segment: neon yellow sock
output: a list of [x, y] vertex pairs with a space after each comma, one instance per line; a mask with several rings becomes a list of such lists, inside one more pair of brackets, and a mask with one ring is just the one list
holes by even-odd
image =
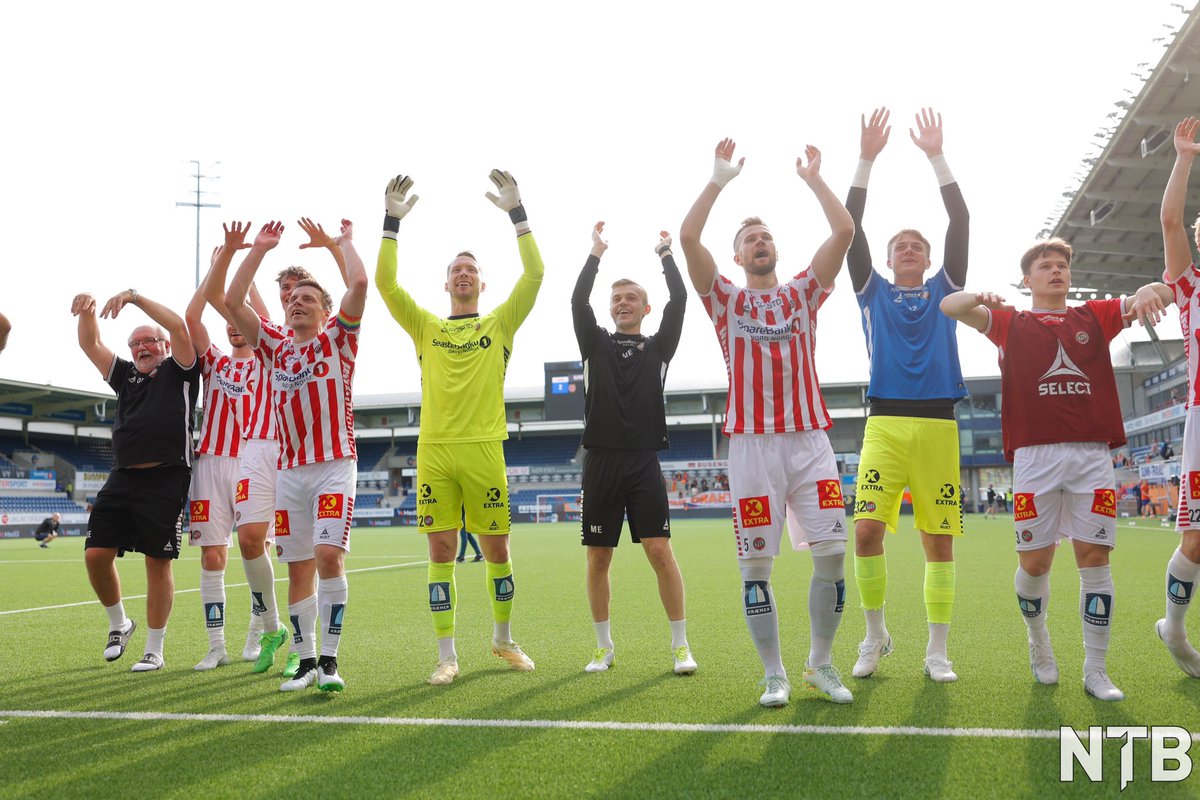
[[511, 620], [513, 598], [515, 591], [511, 559], [503, 563], [485, 562], [486, 574], [489, 590], [494, 621], [498, 623], [507, 623]]
[[428, 566], [429, 601], [436, 637], [440, 639], [454, 637], [456, 593], [454, 575], [455, 562], [435, 563], [431, 561]]
[[924, 593], [928, 622], [933, 623], [950, 624], [955, 594], [955, 586], [956, 570], [954, 562], [928, 562], [925, 569]]
[[887, 577], [886, 554], [875, 556], [865, 557], [855, 556], [855, 575], [860, 597], [861, 604], [864, 609], [873, 610], [881, 609], [884, 605], [886, 592]]

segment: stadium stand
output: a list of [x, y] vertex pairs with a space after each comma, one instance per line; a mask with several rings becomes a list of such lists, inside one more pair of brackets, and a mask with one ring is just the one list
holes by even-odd
[[510, 466], [550, 466], [570, 464], [575, 460], [579, 447], [580, 438], [578, 434], [552, 436], [528, 436], [518, 439], [510, 438], [503, 443], [506, 462]]

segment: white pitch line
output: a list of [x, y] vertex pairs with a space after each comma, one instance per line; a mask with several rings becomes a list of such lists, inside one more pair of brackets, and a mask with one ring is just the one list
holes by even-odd
[[[32, 608], [0, 611], [0, 616], [60, 609], [88, 605], [99, 604], [98, 600], [85, 601]], [[389, 569], [423, 565], [429, 563], [423, 560], [421, 561], [361, 568], [346, 570], [344, 574], [362, 573]], [[188, 589], [176, 589], [174, 594], [194, 593], [200, 591], [199, 587]], [[249, 586], [247, 582], [226, 584], [227, 589]], [[122, 597], [123, 601], [146, 598], [145, 594]], [[284, 582], [289, 579], [285, 576], [274, 579], [276, 583]]]
[[[156, 721], [360, 725], [431, 727], [557, 729], [633, 732], [778, 734], [937, 737], [1027, 740], [1054, 740], [1060, 737], [1059, 729], [933, 728], [910, 726], [863, 726], [715, 724], [560, 720], [458, 719], [352, 716], [199, 714], [155, 712], [62, 711], [50, 710], [0, 710], [0, 718]], [[1200, 732], [1192, 735], [1193, 740], [1200, 739]], [[1086, 736], [1087, 729], [1078, 732]]]

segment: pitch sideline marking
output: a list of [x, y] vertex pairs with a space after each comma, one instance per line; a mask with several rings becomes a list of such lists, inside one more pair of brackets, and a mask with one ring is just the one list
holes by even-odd
[[[98, 600], [85, 601], [32, 608], [0, 611], [0, 616], [60, 609], [88, 605], [99, 604]], [[346, 570], [345, 574], [359, 573], [423, 565], [429, 563], [425, 560], [420, 561], [361, 568]], [[198, 587], [189, 589], [176, 589], [174, 594], [193, 593], [201, 591]], [[226, 584], [227, 589], [249, 586], [246, 582]], [[122, 597], [122, 601], [146, 598], [145, 594]], [[276, 583], [287, 581], [287, 575], [275, 579]]]
[[[766, 733], [816, 735], [911, 736], [1028, 740], [1052, 740], [1060, 737], [1059, 729], [929, 728], [910, 726], [863, 726], [714, 724], [557, 720], [459, 719], [353, 716], [201, 714], [187, 713], [30, 710], [0, 710], [0, 718], [53, 719], [259, 723], [281, 723], [434, 727], [553, 729], [681, 733]], [[1193, 733], [1193, 741], [1200, 740], [1200, 733]], [[1086, 728], [1077, 733], [1087, 736]]]

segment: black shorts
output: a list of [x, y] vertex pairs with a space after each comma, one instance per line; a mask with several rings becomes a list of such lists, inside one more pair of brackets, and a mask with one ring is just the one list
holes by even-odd
[[638, 543], [644, 538], [670, 538], [669, 508], [657, 453], [653, 450], [628, 451], [591, 448], [584, 451], [582, 490], [582, 544], [586, 546], [617, 547], [623, 520], [628, 519], [632, 542]]
[[50, 532], [44, 532], [40, 530], [36, 530], [34, 534], [35, 540], [40, 542], [46, 539], [50, 534]]
[[186, 507], [190, 480], [190, 468], [180, 465], [139, 469], [121, 469], [113, 471], [96, 498], [88, 523], [85, 548], [117, 548], [119, 557], [130, 551], [142, 553], [148, 557], [172, 559], [178, 558], [181, 540], [182, 515]]

